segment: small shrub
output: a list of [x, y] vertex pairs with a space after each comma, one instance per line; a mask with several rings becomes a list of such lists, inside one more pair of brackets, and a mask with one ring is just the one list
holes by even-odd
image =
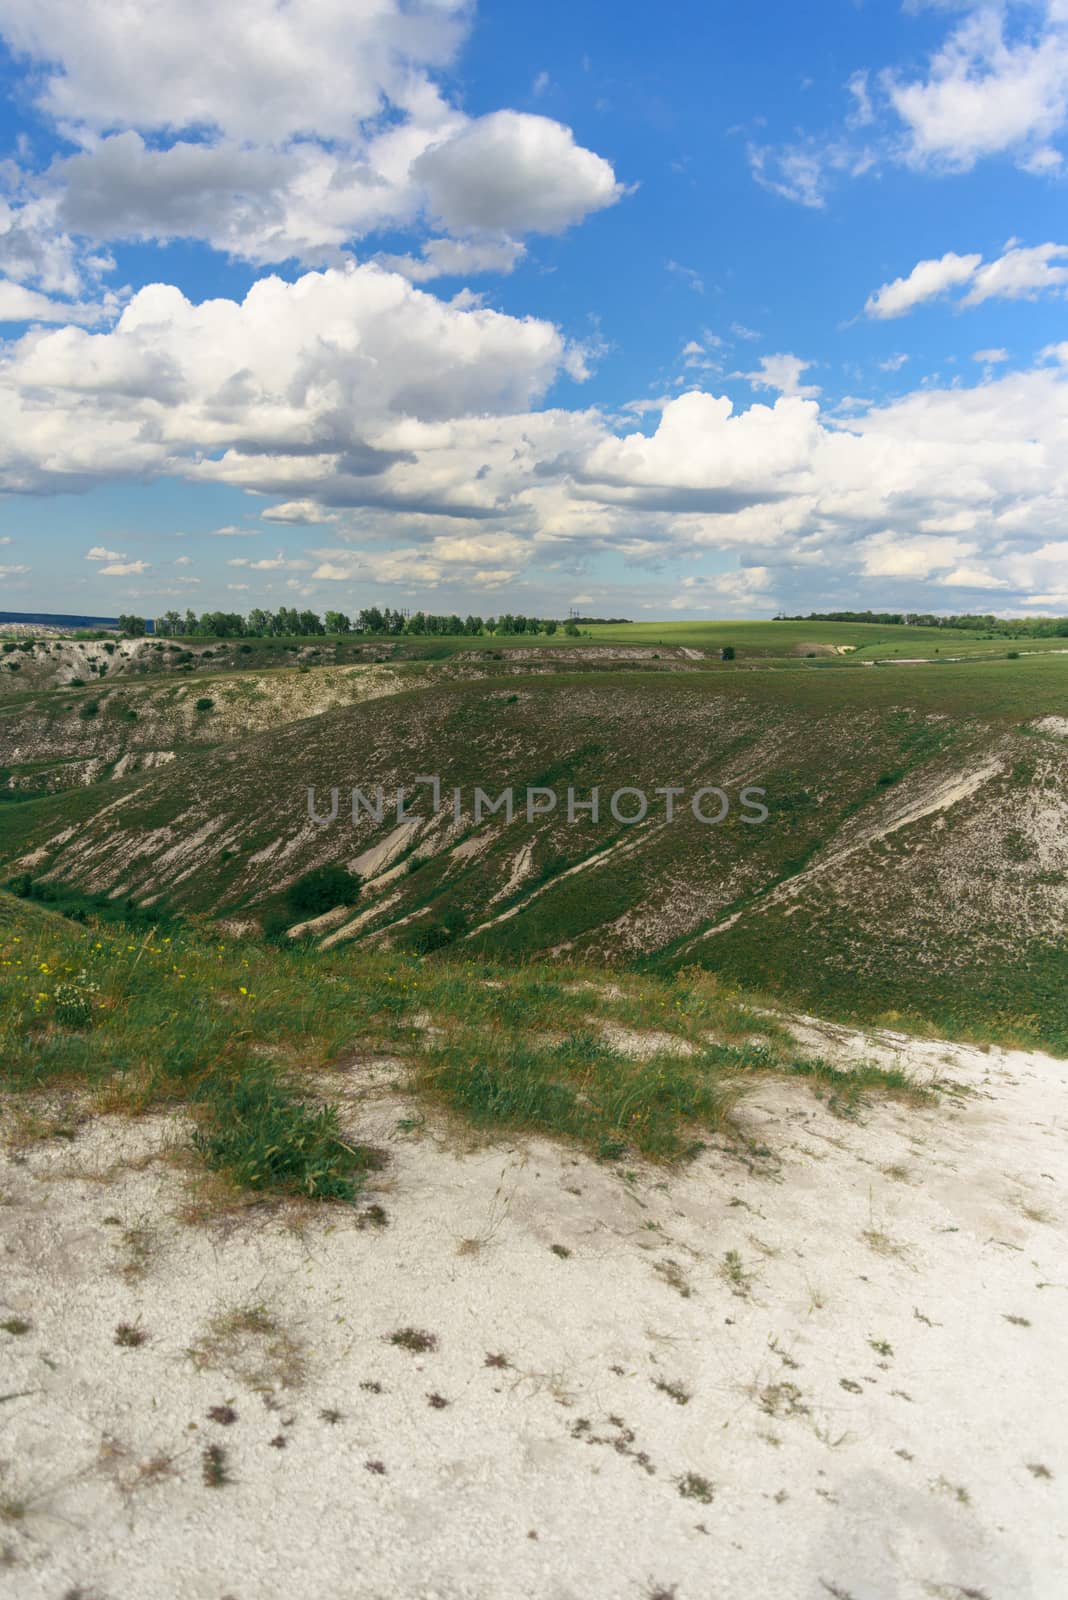
[[203, 696], [197, 699], [195, 703], [195, 708], [198, 713], [210, 713], [214, 708], [215, 702], [211, 697]]
[[322, 914], [337, 906], [354, 902], [359, 896], [361, 881], [357, 875], [338, 865], [325, 865], [309, 872], [289, 886], [285, 893], [287, 905], [294, 914], [309, 917]]
[[89, 700], [79, 709], [79, 717], [84, 720], [90, 720], [98, 715], [100, 707], [98, 700]]

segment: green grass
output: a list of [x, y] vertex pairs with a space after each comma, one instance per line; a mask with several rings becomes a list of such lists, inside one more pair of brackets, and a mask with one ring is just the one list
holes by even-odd
[[659, 1053], [638, 1061], [611, 1048], [590, 1030], [573, 1031], [556, 1043], [546, 1044], [521, 1036], [459, 1029], [429, 1051], [419, 1080], [424, 1088], [477, 1127], [499, 1127], [560, 1135], [582, 1141], [604, 1155], [618, 1157], [628, 1148], [648, 1157], [674, 1157], [694, 1147], [693, 1129], [723, 1131], [741, 1091], [722, 1071], [719, 1060]]
[[197, 1099], [209, 1106], [210, 1118], [195, 1132], [194, 1145], [211, 1167], [224, 1173], [238, 1188], [304, 1195], [314, 1199], [354, 1201], [366, 1173], [385, 1164], [373, 1149], [350, 1144], [342, 1136], [337, 1109], [329, 1104], [312, 1110], [269, 1066], [245, 1062], [209, 1076], [198, 1085]]
[[[361, 1052], [391, 1051], [408, 1059], [414, 1089], [465, 1124], [484, 1130], [526, 1130], [570, 1139], [609, 1159], [632, 1153], [668, 1160], [693, 1152], [710, 1133], [731, 1133], [733, 1111], [747, 1080], [763, 1072], [806, 1076], [851, 1109], [865, 1092], [911, 1093], [908, 1085], [872, 1071], [848, 1086], [843, 1075], [801, 1056], [788, 1033], [738, 993], [704, 972], [620, 980], [595, 969], [421, 961], [397, 952], [356, 951], [340, 955], [223, 939], [193, 930], [141, 934], [97, 922], [82, 927], [34, 904], [0, 894], [0, 1089], [18, 1098], [75, 1086], [90, 1090], [98, 1107], [136, 1114], [152, 1107], [184, 1104], [194, 1117], [193, 1148], [237, 1190], [351, 1202], [382, 1157], [347, 1131], [330, 1097], [308, 1092], [307, 1082]], [[669, 1033], [692, 1047], [689, 1055], [657, 1047], [641, 1060], [611, 1044], [606, 1024]], [[88, 1022], [72, 1026], [56, 995], [74, 990], [86, 997]]]
[[1023, 654], [1068, 648], [1068, 640], [1058, 638], [1010, 640], [1004, 637], [988, 638], [971, 630], [882, 624], [808, 621], [725, 620], [658, 622], [583, 626], [581, 644], [683, 647], [714, 651], [731, 644], [737, 651], [736, 660], [759, 658], [785, 658], [812, 645], [849, 647], [853, 659], [891, 659], [895, 654], [905, 657], [933, 656], [935, 651], [944, 656], [1004, 656], [1011, 647]]

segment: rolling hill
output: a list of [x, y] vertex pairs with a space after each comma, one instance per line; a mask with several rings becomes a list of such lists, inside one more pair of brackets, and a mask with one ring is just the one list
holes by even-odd
[[[102, 708], [87, 720], [73, 704], [87, 690], [7, 704], [0, 725], [6, 746], [84, 773], [78, 787], [3, 809], [2, 870], [37, 894], [139, 904], [158, 917], [211, 915], [235, 929], [284, 931], [331, 948], [355, 942], [514, 959], [542, 956], [661, 967], [697, 965], [835, 1015], [914, 1015], [943, 1030], [994, 1031], [1055, 1043], [1068, 1037], [1064, 932], [1068, 906], [1068, 668], [1062, 655], [908, 668], [812, 667], [733, 671], [678, 655], [666, 661], [488, 660], [471, 652], [410, 676], [382, 667], [220, 677], [217, 685], [138, 685], [134, 721]], [[360, 887], [309, 923], [290, 907], [289, 890], [315, 869], [334, 863], [356, 873]], [[632, 825], [610, 815], [609, 796], [626, 787], [648, 795], [648, 814]], [[724, 790], [729, 808], [719, 825], [697, 820], [689, 802], [707, 786]], [[493, 798], [510, 786], [517, 797], [513, 818], [476, 803], [476, 786]], [[383, 788], [381, 819], [362, 808], [353, 824], [349, 795]], [[338, 821], [324, 827], [308, 818], [308, 789], [322, 811], [339, 790]], [[552, 790], [557, 806], [527, 820], [526, 789]], [[579, 803], [600, 787], [601, 814], [566, 816], [568, 788]], [[739, 798], [746, 787], [762, 790], [768, 820], [756, 823]], [[442, 809], [434, 810], [423, 775], [441, 779]], [[392, 796], [408, 789], [407, 815], [398, 819]], [[669, 822], [664, 787], [681, 789]]]

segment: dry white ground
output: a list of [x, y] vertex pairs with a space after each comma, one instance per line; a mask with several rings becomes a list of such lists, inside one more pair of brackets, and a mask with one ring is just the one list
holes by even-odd
[[[1064, 1245], [1068, 1064], [1037, 1056], [880, 1038], [874, 1047], [917, 1073], [965, 1087], [920, 1110], [880, 1102], [843, 1121], [800, 1083], [763, 1082], [745, 1105], [750, 1152], [709, 1149], [685, 1169], [620, 1172], [564, 1148], [526, 1139], [463, 1149], [439, 1127], [411, 1125], [390, 1064], [356, 1060], [333, 1082], [359, 1135], [389, 1146], [392, 1165], [361, 1208], [307, 1216], [266, 1207], [205, 1223], [186, 1220], [192, 1170], [172, 1156], [186, 1132], [175, 1120], [90, 1120], [69, 1140], [31, 1144], [5, 1160], [0, 1318], [28, 1330], [0, 1333], [0, 1587], [24, 1600], [275, 1600], [287, 1595], [356, 1600], [636, 1600], [643, 1598], [1057, 1600], [1068, 1592], [1068, 1427], [1063, 1370], [1068, 1330], [1068, 1257]], [[807, 1041], [845, 1061], [874, 1048], [855, 1035], [803, 1021]], [[414, 1353], [387, 1340], [405, 1327], [433, 1334], [436, 1348]], [[222, 1485], [205, 1482], [205, 1449], [221, 1448]], [[114, 1342], [124, 1322], [146, 1336], [140, 1345]], [[384, 1228], [365, 1215], [371, 1201], [388, 1213]]]

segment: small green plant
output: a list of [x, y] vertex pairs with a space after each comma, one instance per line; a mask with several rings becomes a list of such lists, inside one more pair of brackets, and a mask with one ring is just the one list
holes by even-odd
[[195, 703], [195, 709], [197, 713], [204, 714], [209, 713], [214, 709], [215, 703], [214, 699], [208, 696], [202, 696], [197, 699]]
[[738, 1251], [732, 1249], [725, 1253], [720, 1272], [735, 1294], [743, 1296], [749, 1293], [750, 1274], [745, 1269], [742, 1257]]
[[100, 708], [99, 701], [95, 700], [89, 700], [84, 703], [79, 711], [79, 717], [84, 720], [90, 720], [98, 715]]
[[709, 1481], [701, 1475], [693, 1472], [686, 1472], [677, 1481], [679, 1494], [684, 1498], [697, 1500], [705, 1504], [711, 1504], [714, 1498], [714, 1487]]
[[113, 1342], [118, 1346], [128, 1348], [137, 1348], [144, 1344], [148, 1337], [147, 1332], [137, 1325], [122, 1322], [117, 1325]]

